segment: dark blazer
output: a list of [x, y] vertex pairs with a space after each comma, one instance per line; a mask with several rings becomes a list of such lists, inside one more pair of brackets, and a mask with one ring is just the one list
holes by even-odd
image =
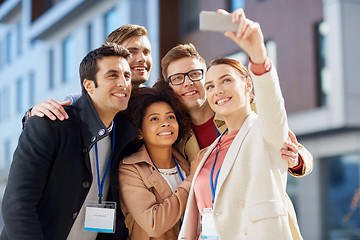
[[[62, 240], [66, 239], [88, 192], [93, 179], [88, 152], [95, 143], [109, 134], [98, 115], [88, 95], [84, 95], [75, 104], [65, 108], [70, 118], [64, 121], [52, 121], [47, 118], [32, 117], [28, 121], [19, 139], [18, 145], [15, 151], [9, 174], [9, 178], [2, 205], [2, 212], [5, 225], [0, 239], [42, 240], [40, 239]], [[118, 164], [120, 159], [127, 154], [125, 146], [131, 141], [138, 136], [138, 132], [120, 113], [115, 117], [116, 125], [116, 142], [110, 172], [110, 186], [109, 197], [119, 204], [118, 183]], [[117, 229], [116, 234], [98, 234], [98, 239], [109, 239], [113, 238], [120, 239], [126, 239], [127, 233], [120, 208], [117, 208]]]

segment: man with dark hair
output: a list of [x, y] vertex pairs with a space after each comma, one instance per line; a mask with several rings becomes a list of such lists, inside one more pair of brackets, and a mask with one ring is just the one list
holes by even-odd
[[[118, 184], [118, 161], [125, 152], [125, 145], [138, 136], [138, 132], [119, 112], [127, 108], [131, 90], [131, 72], [127, 59], [130, 55], [128, 50], [116, 44], [107, 43], [87, 54], [80, 64], [80, 75], [83, 92], [82, 96], [72, 105], [64, 108], [70, 118], [64, 121], [53, 121], [47, 118], [34, 117], [29, 120], [19, 139], [10, 170], [8, 182], [3, 199], [2, 210], [5, 225], [0, 239], [45, 239], [58, 240], [71, 239], [75, 240], [104, 239], [127, 239], [127, 233], [119, 207]], [[97, 232], [114, 232], [116, 226], [116, 234], [101, 234]]]

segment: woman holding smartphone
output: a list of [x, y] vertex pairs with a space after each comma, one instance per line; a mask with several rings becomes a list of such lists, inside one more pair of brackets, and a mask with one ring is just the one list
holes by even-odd
[[[233, 22], [241, 21], [237, 32], [226, 32], [225, 35], [233, 40], [249, 55], [252, 80], [247, 70], [238, 61], [224, 58], [215, 60], [211, 63], [206, 75], [205, 84], [207, 100], [214, 111], [224, 117], [228, 129], [211, 145], [206, 149], [202, 150], [197, 157], [202, 159], [196, 172], [190, 192], [183, 225], [178, 239], [247, 239], [256, 240], [301, 238], [301, 236], [292, 236], [286, 208], [286, 200], [287, 164], [282, 159], [279, 152], [287, 138], [288, 124], [283, 100], [276, 71], [268, 58], [261, 30], [259, 24], [247, 19], [242, 9], [238, 9], [232, 14]], [[256, 106], [258, 114], [251, 110], [250, 104], [253, 100], [253, 83], [256, 96]]]

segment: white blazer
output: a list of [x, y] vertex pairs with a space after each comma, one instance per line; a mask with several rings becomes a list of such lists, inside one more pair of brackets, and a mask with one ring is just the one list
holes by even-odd
[[[280, 150], [288, 136], [288, 129], [287, 118], [276, 70], [273, 65], [270, 72], [257, 76], [251, 73], [256, 95], [256, 106], [258, 114], [251, 112], [243, 124], [225, 156], [219, 176], [215, 195], [214, 210], [214, 220], [220, 240], [261, 240], [276, 239], [283, 240], [292, 239], [286, 206], [287, 162], [281, 158]], [[215, 147], [218, 139], [213, 144], [209, 146], [195, 174], [191, 188], [182, 226], [178, 239], [196, 239], [200, 230], [199, 214], [194, 193], [194, 183], [200, 170]]]

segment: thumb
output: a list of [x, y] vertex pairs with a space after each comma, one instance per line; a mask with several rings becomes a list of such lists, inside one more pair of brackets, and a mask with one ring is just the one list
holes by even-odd
[[227, 31], [224, 33], [224, 36], [229, 38], [233, 40], [234, 42], [236, 39], [236, 33], [235, 32]]
[[71, 100], [66, 100], [68, 101], [58, 101], [59, 104], [63, 106], [66, 106], [71, 105]]

